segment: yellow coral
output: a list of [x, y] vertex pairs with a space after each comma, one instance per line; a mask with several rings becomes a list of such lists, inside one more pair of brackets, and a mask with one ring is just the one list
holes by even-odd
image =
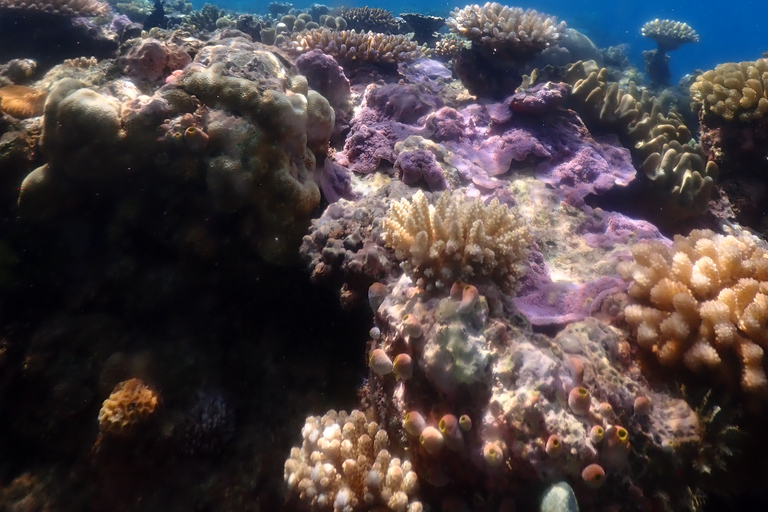
[[469, 200], [446, 193], [441, 194], [432, 207], [423, 192], [418, 191], [410, 202], [406, 199], [391, 204], [390, 211], [382, 221], [383, 238], [388, 247], [393, 248], [405, 271], [415, 277], [418, 284], [426, 289], [449, 287], [455, 280], [469, 280], [473, 277], [489, 276], [514, 290], [527, 269], [528, 248], [534, 240], [523, 220], [505, 205], [501, 205], [496, 198], [486, 206], [479, 199]]
[[136, 426], [146, 421], [155, 410], [159, 402], [158, 395], [152, 390], [140, 379], [134, 378], [118, 384], [103, 404], [98, 416], [100, 431], [106, 435], [123, 435], [132, 432]]
[[768, 59], [763, 58], [753, 62], [727, 63], [719, 65], [713, 70], [709, 70], [698, 76], [695, 83], [691, 85], [690, 92], [695, 104], [704, 109], [704, 113], [712, 113], [730, 121], [736, 118], [746, 122], [764, 117], [768, 111]]
[[763, 351], [768, 345], [768, 251], [748, 235], [720, 235], [708, 230], [695, 230], [687, 237], [677, 235], [671, 248], [659, 242], [637, 244], [631, 249], [636, 261], [620, 264], [618, 270], [624, 279], [630, 281], [629, 294], [637, 303], [625, 307], [625, 319], [633, 329], [639, 346], [653, 352], [662, 364], [673, 366], [680, 364], [695, 372], [711, 369], [727, 375], [730, 369], [724, 361], [733, 360], [732, 353], [740, 361], [742, 389], [750, 393], [768, 388], [768, 382], [763, 367]]

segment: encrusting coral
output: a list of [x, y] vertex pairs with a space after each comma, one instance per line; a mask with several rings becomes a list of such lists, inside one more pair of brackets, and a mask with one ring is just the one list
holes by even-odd
[[295, 33], [291, 36], [291, 40], [283, 44], [283, 48], [292, 54], [301, 54], [314, 50], [320, 50], [324, 53], [332, 56], [343, 62], [380, 62], [390, 64], [410, 61], [420, 57], [421, 53], [420, 46], [407, 35], [389, 35], [381, 33], [367, 32], [357, 32], [353, 30], [338, 31], [322, 28]]
[[737, 118], [742, 121], [747, 122], [764, 117], [768, 111], [768, 59], [762, 58], [753, 62], [727, 63], [716, 66], [714, 70], [709, 70], [697, 77], [695, 83], [691, 85], [690, 90], [694, 102], [705, 114], [712, 113], [729, 121]]
[[480, 6], [476, 4], [467, 6], [462, 9], [456, 8], [446, 22], [451, 32], [461, 35], [478, 44], [501, 54], [519, 58], [528, 58], [556, 43], [566, 26], [564, 22], [558, 23], [556, 18], [531, 9], [525, 10], [521, 8], [504, 6], [495, 2]]
[[389, 436], [376, 422], [368, 420], [362, 412], [355, 410], [348, 414], [344, 411], [338, 412], [331, 410], [322, 417], [309, 416], [302, 430], [303, 441], [302, 446], [292, 448], [290, 458], [286, 460], [284, 476], [289, 488], [303, 501], [309, 504], [311, 510], [331, 510], [342, 512], [370, 510], [377, 506], [396, 512], [422, 512], [423, 505], [414, 499], [418, 488], [418, 479], [409, 461], [392, 456], [389, 450]]
[[405, 271], [413, 276], [419, 285], [427, 289], [450, 287], [453, 282], [486, 276], [513, 290], [517, 288], [519, 280], [527, 270], [528, 249], [534, 240], [521, 217], [517, 216], [515, 210], [503, 205], [496, 199], [486, 206], [478, 199], [471, 201], [446, 193], [439, 196], [434, 205], [429, 204], [423, 192], [418, 191], [410, 202], [406, 199], [391, 204], [390, 211], [381, 223], [383, 230], [382, 237], [387, 245], [394, 249]]
[[768, 348], [768, 250], [748, 235], [720, 235], [708, 230], [694, 230], [688, 237], [676, 236], [671, 247], [659, 242], [636, 244], [632, 250], [634, 261], [621, 263], [617, 269], [624, 279], [630, 281], [629, 294], [637, 303], [625, 307], [625, 319], [632, 328], [640, 348], [652, 351], [662, 364], [668, 366], [683, 365], [695, 373], [707, 369], [717, 372], [722, 379], [732, 379], [736, 370], [729, 362], [738, 358], [741, 387], [745, 392], [768, 391], [768, 383], [763, 366], [764, 348]]
[[0, 0], [0, 9], [9, 9], [24, 10], [46, 12], [68, 16], [76, 16], [85, 17], [102, 16], [108, 14], [110, 9], [108, 4], [97, 0]]
[[98, 416], [100, 430], [103, 435], [117, 436], [129, 434], [139, 425], [148, 420], [155, 410], [159, 402], [158, 395], [141, 380], [136, 377], [118, 384], [103, 404]]

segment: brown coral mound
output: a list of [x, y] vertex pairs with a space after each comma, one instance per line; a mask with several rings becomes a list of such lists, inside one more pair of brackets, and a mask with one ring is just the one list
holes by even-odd
[[414, 60], [421, 56], [421, 48], [410, 36], [398, 35], [390, 35], [372, 32], [338, 31], [327, 29], [314, 29], [293, 34], [290, 40], [283, 45], [284, 49], [293, 54], [301, 54], [314, 50], [319, 50], [341, 61], [350, 62], [354, 61], [392, 64]]
[[727, 63], [719, 65], [713, 70], [709, 70], [698, 76], [695, 83], [691, 85], [690, 90], [694, 103], [706, 113], [712, 113], [729, 121], [737, 117], [742, 121], [747, 122], [764, 117], [768, 111], [768, 59], [764, 58], [753, 62]]
[[46, 93], [28, 87], [16, 85], [11, 85], [0, 88], [0, 111], [8, 114], [18, 119], [23, 119], [42, 115], [46, 97]]
[[392, 13], [386, 9], [363, 7], [361, 8], [343, 8], [340, 16], [346, 20], [348, 28], [360, 31], [369, 31], [385, 33], [392, 33], [397, 32], [399, 26]]
[[98, 418], [101, 433], [105, 435], [124, 435], [132, 432], [135, 427], [149, 419], [159, 403], [158, 395], [152, 390], [140, 379], [134, 378], [118, 384], [107, 399], [103, 403]]
[[556, 18], [531, 9], [525, 10], [521, 8], [504, 6], [495, 2], [482, 5], [469, 5], [462, 9], [456, 8], [446, 22], [451, 32], [461, 35], [486, 48], [517, 58], [528, 58], [556, 43], [566, 27], [565, 22], [558, 23]]
[[[628, 293], [637, 303], [625, 307], [626, 322], [632, 327], [639, 347], [651, 351], [664, 366], [683, 365], [695, 373], [709, 369], [725, 380], [733, 380], [733, 374], [738, 370], [742, 389], [747, 392], [767, 391], [768, 383], [764, 370], [764, 348], [768, 348], [768, 250], [748, 235], [720, 235], [708, 230], [695, 230], [687, 237], [677, 235], [671, 248], [660, 242], [636, 244], [631, 250], [635, 261], [622, 263], [617, 270], [623, 278], [631, 282]], [[736, 360], [741, 369], [732, 368]]]
[[76, 17], [94, 17], [107, 15], [110, 11], [109, 4], [96, 0], [0, 0], [0, 9], [12, 9], [37, 11]]
[[664, 20], [656, 19], [645, 23], [641, 30], [642, 35], [655, 41], [662, 52], [674, 50], [687, 43], [695, 42], [699, 42], [699, 36], [691, 26], [686, 23], [666, 19]]

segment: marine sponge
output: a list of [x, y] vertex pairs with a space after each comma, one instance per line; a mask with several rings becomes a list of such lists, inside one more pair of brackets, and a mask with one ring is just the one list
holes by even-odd
[[[659, 242], [637, 244], [631, 249], [635, 262], [623, 262], [617, 269], [624, 279], [630, 281], [629, 294], [637, 303], [625, 307], [626, 322], [632, 327], [639, 347], [653, 352], [661, 363], [668, 366], [683, 365], [691, 371], [698, 372], [708, 369], [727, 379], [736, 371], [740, 372], [742, 389], [747, 392], [756, 392], [768, 388], [763, 366], [763, 352], [768, 344], [768, 251], [748, 235], [720, 235], [708, 230], [694, 230], [688, 237], [676, 236], [671, 248]], [[741, 369], [733, 368], [731, 362], [737, 360]]]
[[108, 398], [104, 401], [98, 416], [100, 430], [103, 435], [112, 435], [116, 436], [125, 435], [133, 432], [137, 426], [147, 421], [155, 410], [159, 402], [158, 395], [137, 377], [117, 384]]
[[330, 510], [345, 512], [368, 510], [381, 506], [396, 512], [419, 512], [423, 509], [422, 504], [414, 499], [418, 486], [418, 478], [409, 461], [391, 456], [388, 435], [376, 422], [369, 422], [362, 412], [355, 410], [348, 414], [344, 411], [338, 412], [331, 410], [322, 417], [314, 416], [308, 417], [302, 430], [303, 442], [301, 446], [292, 448], [290, 457], [285, 463], [284, 476], [290, 490], [298, 494], [300, 499], [310, 505], [311, 510]]
[[451, 32], [461, 35], [476, 43], [504, 56], [509, 56], [522, 59], [531, 57], [557, 42], [566, 27], [565, 22], [558, 23], [556, 18], [531, 9], [525, 10], [521, 8], [504, 6], [495, 2], [482, 5], [468, 5], [462, 9], [456, 8], [446, 22]]
[[387, 246], [394, 249], [403, 269], [415, 279], [418, 285], [428, 290], [448, 287], [458, 279], [466, 281], [480, 277], [489, 277], [513, 291], [518, 287], [518, 281], [526, 272], [529, 247], [533, 242], [533, 238], [523, 220], [506, 205], [501, 205], [496, 198], [486, 206], [479, 200], [472, 201], [446, 192], [440, 195], [434, 205], [430, 205], [422, 191], [418, 191], [410, 202], [406, 199], [391, 204], [390, 210], [381, 223], [383, 231], [382, 236]]
[[411, 35], [390, 35], [372, 32], [357, 32], [353, 30], [336, 31], [325, 28], [320, 28], [292, 34], [291, 39], [283, 44], [283, 48], [291, 54], [301, 54], [314, 50], [320, 50], [342, 62], [367, 62], [391, 64], [411, 61], [421, 56], [421, 50], [417, 42], [411, 40]]
[[659, 50], [663, 52], [674, 50], [687, 43], [695, 42], [699, 42], [699, 36], [691, 26], [686, 23], [665, 19], [664, 20], [656, 19], [644, 24], [641, 30], [642, 35], [653, 40], [657, 43]]
[[110, 9], [107, 3], [96, 0], [0, 0], [0, 8], [47, 12], [54, 14], [60, 14], [65, 16], [80, 17], [88, 17], [103, 16], [108, 14]]
[[727, 63], [719, 65], [713, 70], [709, 70], [697, 77], [696, 82], [691, 85], [690, 90], [693, 102], [707, 114], [711, 113], [730, 121], [737, 117], [742, 121], [747, 122], [764, 117], [768, 111], [768, 59], [764, 58], [751, 62]]

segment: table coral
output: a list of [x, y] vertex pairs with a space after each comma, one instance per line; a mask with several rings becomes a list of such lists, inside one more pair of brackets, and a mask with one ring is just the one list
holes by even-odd
[[664, 52], [674, 50], [687, 43], [692, 43], [699, 42], [699, 36], [693, 28], [686, 23], [667, 19], [662, 20], [656, 19], [644, 24], [641, 30], [642, 35], [655, 41], [658, 45], [660, 50]]
[[410, 201], [404, 199], [398, 202], [393, 202], [387, 215], [382, 221], [383, 239], [388, 246], [394, 249], [405, 271], [412, 276], [424, 289], [444, 288], [457, 280], [469, 280], [488, 277], [513, 290], [517, 287], [519, 279], [525, 274], [528, 250], [533, 240], [523, 221], [506, 205], [501, 205], [496, 198], [486, 206], [479, 200], [472, 201], [446, 193], [441, 194], [433, 205], [429, 205], [427, 197], [419, 190]]
[[694, 230], [687, 238], [677, 234], [671, 247], [661, 243], [642, 243], [633, 247], [634, 262], [623, 263], [618, 269], [622, 276], [630, 282], [629, 295], [638, 303], [627, 306], [625, 310], [626, 321], [632, 328], [640, 347], [653, 353], [663, 365], [673, 367], [683, 366], [694, 372], [713, 371], [719, 379], [734, 382], [734, 373], [740, 375], [741, 388], [748, 393], [765, 392], [768, 388], [764, 367], [763, 349], [768, 348], [768, 335], [765, 326], [768, 316], [768, 250], [749, 235], [721, 235], [708, 230]]
[[282, 45], [289, 52], [297, 55], [314, 50], [320, 50], [344, 63], [365, 62], [391, 64], [413, 60], [421, 57], [421, 50], [418, 44], [407, 35], [397, 35], [368, 32], [357, 32], [353, 30], [336, 31], [328, 29], [314, 29], [292, 34], [291, 40]]

